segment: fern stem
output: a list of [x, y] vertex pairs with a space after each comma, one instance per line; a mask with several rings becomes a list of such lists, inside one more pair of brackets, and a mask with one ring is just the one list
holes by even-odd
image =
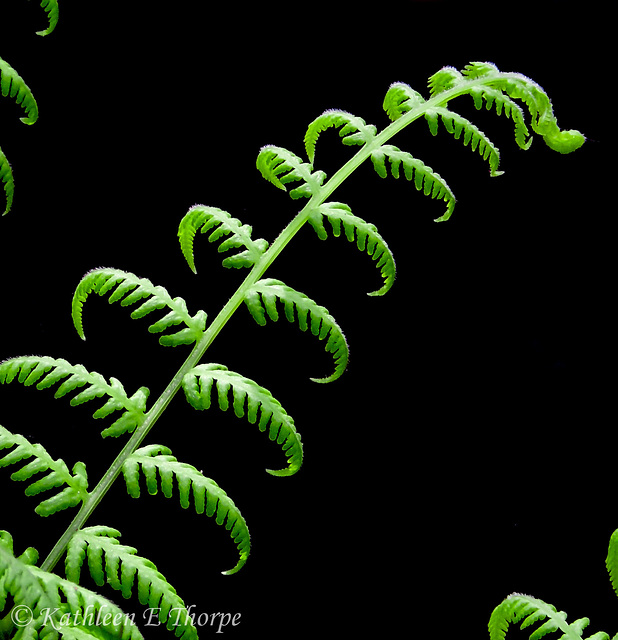
[[138, 448], [181, 387], [184, 376], [198, 364], [214, 340], [242, 303], [247, 290], [258, 281], [283, 250], [308, 220], [312, 210], [319, 206], [364, 162], [370, 157], [372, 152], [387, 142], [395, 135], [424, 114], [425, 110], [446, 104], [450, 100], [466, 92], [469, 85], [480, 83], [477, 79], [459, 85], [453, 89], [445, 91], [404, 114], [385, 128], [371, 142], [364, 145], [325, 184], [318, 188], [312, 197], [283, 230], [251, 270], [248, 275], [205, 331], [203, 337], [194, 347], [182, 366], [156, 401], [101, 479], [66, 530], [41, 565], [42, 570], [51, 571], [63, 555], [73, 535], [82, 528], [111, 486], [121, 473], [124, 462]]

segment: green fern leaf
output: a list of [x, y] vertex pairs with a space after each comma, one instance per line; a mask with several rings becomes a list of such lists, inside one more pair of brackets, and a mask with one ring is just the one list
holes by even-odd
[[82, 365], [72, 365], [65, 360], [39, 356], [23, 356], [6, 360], [0, 363], [0, 384], [7, 384], [16, 379], [27, 387], [36, 383], [36, 389], [46, 389], [62, 381], [55, 393], [55, 398], [60, 398], [79, 388], [86, 387], [69, 401], [72, 407], [99, 397], [109, 396], [109, 400], [93, 414], [93, 418], [103, 418], [118, 410], [124, 410], [123, 414], [109, 427], [102, 431], [102, 437], [121, 435], [126, 432], [131, 432], [143, 422], [145, 415], [145, 407], [149, 392], [146, 387], [141, 387], [132, 397], [128, 397], [122, 384], [116, 378], [110, 378], [109, 384], [101, 374], [87, 371]]
[[19, 119], [24, 123], [30, 125], [35, 123], [38, 118], [38, 107], [35, 99], [30, 89], [26, 84], [23, 79], [7, 62], [0, 58], [0, 92], [2, 96], [14, 98], [17, 104], [22, 106], [26, 115]]
[[290, 322], [294, 323], [296, 308], [298, 322], [302, 331], [306, 331], [309, 326], [313, 335], [322, 340], [326, 339], [325, 350], [333, 355], [335, 362], [335, 370], [333, 374], [325, 378], [311, 378], [316, 382], [326, 383], [338, 379], [346, 369], [349, 356], [348, 346], [342, 331], [334, 319], [324, 307], [318, 305], [312, 300], [303, 294], [287, 286], [283, 282], [273, 279], [265, 279], [257, 282], [246, 291], [244, 301], [248, 309], [258, 324], [266, 325], [266, 315], [273, 321], [277, 321], [279, 317], [276, 303], [277, 299], [283, 303], [285, 316]]
[[441, 119], [446, 130], [453, 135], [458, 140], [463, 132], [463, 142], [466, 147], [470, 143], [472, 151], [478, 150], [483, 159], [488, 161], [490, 168], [490, 173], [492, 177], [503, 175], [503, 171], [497, 171], [500, 159], [499, 151], [484, 133], [478, 129], [475, 125], [465, 118], [443, 107], [435, 107], [425, 111], [425, 116], [428, 122], [432, 135], [437, 135], [438, 131], [438, 121]]
[[35, 32], [40, 36], [46, 36], [53, 32], [59, 20], [59, 9], [58, 0], [41, 0], [40, 5], [46, 12], [48, 19], [48, 27], [44, 30]]
[[329, 220], [334, 237], [340, 237], [342, 224], [347, 240], [355, 243], [360, 251], [364, 251], [376, 261], [376, 265], [381, 271], [384, 283], [380, 289], [367, 294], [371, 296], [380, 296], [385, 294], [392, 286], [395, 280], [396, 272], [395, 260], [387, 244], [377, 231], [376, 227], [353, 215], [350, 208], [344, 204], [336, 202], [328, 202], [311, 211], [308, 221], [312, 226], [320, 239], [326, 239], [328, 235], [323, 223], [324, 216]]
[[268, 242], [263, 239], [252, 240], [251, 235], [252, 227], [248, 225], [242, 225], [238, 219], [231, 217], [229, 213], [217, 208], [200, 205], [194, 205], [180, 221], [178, 233], [182, 252], [192, 271], [196, 273], [193, 250], [194, 236], [199, 228], [202, 234], [211, 231], [208, 239], [210, 243], [223, 239], [217, 251], [222, 252], [241, 247], [245, 247], [245, 250], [223, 260], [223, 266], [232, 268], [251, 267], [259, 260], [268, 247]]
[[608, 551], [605, 563], [607, 568], [612, 586], [616, 594], [618, 595], [618, 530], [615, 530], [611, 536], [608, 548]]
[[492, 612], [489, 623], [490, 640], [504, 640], [510, 624], [520, 624], [520, 629], [524, 630], [539, 622], [545, 621], [530, 634], [530, 640], [539, 640], [548, 633], [559, 631], [563, 634], [556, 640], [609, 640], [609, 636], [603, 632], [598, 632], [584, 639], [583, 631], [589, 624], [589, 618], [581, 618], [570, 624], [566, 622], [567, 613], [557, 611], [554, 606], [543, 601], [523, 594], [511, 594]]
[[372, 142], [376, 135], [376, 127], [373, 125], [367, 125], [363, 119], [341, 110], [327, 110], [312, 122], [309, 126], [305, 135], [304, 142], [307, 155], [311, 163], [314, 161], [316, 144], [320, 134], [329, 127], [341, 127], [339, 134], [342, 138], [342, 143], [346, 145], [361, 145]]
[[152, 562], [138, 555], [135, 548], [120, 544], [117, 538], [122, 534], [112, 527], [92, 526], [81, 529], [72, 537], [67, 549], [66, 562], [66, 574], [68, 579], [79, 584], [82, 564], [86, 558], [90, 574], [99, 587], [103, 586], [106, 582], [113, 588], [121, 592], [125, 599], [132, 597], [136, 585], [140, 603], [158, 611], [158, 619], [170, 630], [174, 630], [176, 636], [186, 640], [197, 639], [197, 631], [183, 601], [172, 586]]
[[399, 178], [401, 165], [403, 165], [405, 177], [408, 181], [413, 181], [418, 191], [422, 190], [424, 194], [436, 199], [443, 199], [447, 205], [446, 213], [435, 220], [439, 222], [449, 220], [456, 202], [455, 197], [447, 183], [435, 172], [421, 161], [415, 158], [411, 154], [404, 152], [392, 145], [383, 145], [371, 153], [371, 157], [374, 167], [379, 176], [383, 178], [387, 177], [386, 159], [390, 162], [391, 173], [393, 177]]
[[264, 178], [282, 190], [287, 190], [285, 185], [292, 182], [303, 181], [302, 185], [290, 191], [290, 196], [294, 199], [305, 197], [310, 197], [318, 192], [326, 177], [325, 173], [321, 171], [314, 172], [311, 164], [303, 162], [301, 158], [285, 149], [271, 145], [267, 145], [260, 150], [256, 163], [258, 169]]
[[197, 366], [188, 373], [183, 380], [183, 388], [188, 401], [195, 409], [204, 410], [211, 407], [211, 391], [214, 383], [217, 389], [218, 404], [221, 410], [227, 411], [230, 403], [228, 393], [231, 388], [233, 409], [237, 417], [242, 418], [246, 412], [248, 421], [252, 424], [258, 422], [259, 430], [263, 432], [268, 428], [269, 439], [281, 445], [288, 459], [288, 467], [280, 470], [266, 470], [273, 476], [287, 476], [295, 474], [302, 465], [303, 452], [300, 436], [297, 432], [293, 420], [269, 391], [251, 380], [228, 370], [225, 366], [218, 364], [207, 364]]
[[170, 309], [169, 313], [148, 328], [150, 333], [160, 333], [173, 326], [183, 323], [187, 326], [176, 333], [161, 336], [158, 341], [165, 346], [176, 346], [182, 344], [191, 344], [202, 339], [206, 322], [206, 312], [200, 311], [193, 316], [188, 313], [185, 301], [180, 297], [172, 298], [164, 287], [153, 285], [149, 280], [137, 277], [134, 274], [111, 268], [99, 268], [91, 271], [84, 275], [75, 292], [72, 304], [72, 318], [77, 331], [81, 338], [85, 339], [82, 317], [83, 305], [89, 295], [94, 292], [101, 296], [110, 294], [109, 303], [120, 301], [122, 307], [142, 302], [140, 306], [131, 313], [131, 318], [135, 319], [144, 317], [152, 312], [166, 307]]
[[6, 203], [3, 215], [6, 215], [10, 210], [12, 206], [14, 195], [14, 180], [12, 170], [7, 158], [6, 157], [1, 148], [0, 149], [0, 183], [2, 184], [5, 194]]
[[54, 460], [40, 444], [32, 444], [25, 438], [18, 434], [13, 434], [0, 425], [0, 450], [17, 445], [13, 450], [0, 459], [0, 468], [34, 458], [21, 468], [10, 476], [13, 481], [24, 481], [29, 480], [38, 474], [49, 472], [44, 477], [40, 477], [26, 488], [25, 494], [31, 496], [37, 495], [43, 492], [66, 485], [65, 489], [56, 495], [41, 502], [35, 510], [39, 515], [46, 516], [67, 508], [76, 506], [87, 499], [89, 495], [87, 489], [88, 485], [85, 465], [81, 462], [76, 462], [71, 473], [62, 459]]
[[405, 113], [422, 105], [425, 101], [422, 95], [405, 83], [395, 82], [389, 88], [385, 96], [383, 103], [383, 107], [391, 121], [395, 121]]
[[495, 107], [496, 113], [500, 116], [504, 112], [505, 116], [512, 119], [514, 126], [515, 141], [521, 149], [527, 150], [532, 143], [529, 130], [525, 122], [524, 110], [513, 100], [509, 96], [498, 89], [489, 86], [475, 85], [467, 93], [473, 98], [475, 109], [480, 110], [485, 105], [486, 109], [490, 110]]
[[154, 496], [158, 491], [157, 473], [160, 478], [162, 491], [165, 497], [172, 498], [174, 477], [178, 485], [181, 507], [188, 508], [190, 504], [190, 496], [192, 495], [195, 509], [198, 514], [206, 513], [209, 517], [214, 516], [217, 524], [225, 526], [236, 544], [240, 556], [235, 568], [222, 573], [229, 575], [238, 572], [246, 562], [250, 552], [250, 536], [245, 520], [233, 502], [221, 488], [212, 480], [206, 477], [192, 465], [180, 462], [173, 456], [168, 448], [161, 445], [149, 445], [134, 452], [125, 462], [122, 469], [128, 492], [133, 498], [140, 497], [139, 476], [140, 467], [146, 479], [148, 492]]
[[[0, 615], [4, 611], [8, 598], [16, 588], [16, 585], [11, 583], [11, 577], [14, 581], [17, 576], [11, 576], [10, 570], [11, 560], [18, 560], [15, 564], [19, 566], [19, 563], [30, 565], [36, 564], [39, 558], [39, 552], [33, 547], [29, 547], [19, 556], [14, 556], [13, 545], [13, 538], [9, 532], [0, 528], [0, 549], [6, 552], [5, 556], [0, 555]], [[26, 574], [23, 578], [19, 575], [19, 583], [16, 589], [21, 589], [21, 594], [17, 597], [28, 598], [34, 595], [31, 585], [27, 584], [30, 575]], [[36, 604], [36, 599], [34, 598], [23, 603], [30, 606], [33, 611]]]
[[31, 620], [19, 628], [18, 634], [13, 637], [21, 639], [55, 639], [60, 634], [63, 638], [80, 640], [105, 637], [109, 639], [126, 640], [144, 640], [142, 635], [130, 617], [111, 601], [77, 584], [34, 566], [38, 554], [33, 549], [29, 549], [17, 558], [14, 554], [12, 538], [8, 532], [0, 531], [0, 583], [6, 594], [11, 596], [15, 605], [25, 607], [33, 614]]
[[430, 96], [433, 97], [443, 92], [451, 89], [462, 83], [464, 80], [464, 75], [454, 67], [450, 66], [445, 66], [429, 78], [428, 84], [430, 91]]

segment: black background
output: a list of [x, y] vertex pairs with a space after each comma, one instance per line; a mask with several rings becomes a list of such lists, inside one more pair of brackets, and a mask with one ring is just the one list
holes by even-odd
[[[0, 221], [0, 358], [32, 353], [61, 357], [122, 381], [129, 393], [146, 384], [155, 399], [184, 360], [188, 350], [163, 348], [125, 308], [90, 298], [85, 309], [86, 343], [78, 339], [69, 317], [72, 292], [86, 270], [109, 265], [148, 278], [213, 318], [245, 274], [223, 269], [215, 247], [201, 237], [196, 242], [197, 277], [190, 272], [176, 243], [177, 222], [195, 202], [224, 208], [271, 242], [300, 206], [258, 176], [254, 160], [262, 144], [282, 145], [300, 155], [306, 125], [328, 107], [348, 110], [381, 128], [388, 123], [380, 105], [390, 83], [403, 80], [426, 95], [426, 80], [442, 66], [485, 60], [532, 77], [550, 94], [560, 126], [582, 130], [588, 142], [572, 156], [556, 155], [538, 138], [527, 153], [515, 146], [510, 122], [494, 113], [475, 111], [468, 97], [450, 105], [477, 123], [501, 150], [503, 177], [490, 178], [485, 161], [443, 131], [434, 139], [420, 121], [393, 142], [440, 172], [459, 200], [450, 222], [434, 224], [444, 206], [419, 194], [407, 181], [381, 180], [368, 165], [359, 170], [333, 197], [378, 226], [398, 261], [398, 280], [385, 298], [366, 297], [381, 284], [373, 262], [342, 238], [320, 242], [310, 228], [303, 229], [268, 272], [327, 307], [347, 335], [351, 354], [349, 371], [332, 385], [315, 385], [308, 378], [330, 374], [331, 359], [318, 341], [284, 321], [261, 328], [241, 308], [222, 332], [208, 356], [268, 387], [294, 417], [305, 446], [305, 465], [294, 478], [272, 478], [263, 470], [283, 462], [281, 451], [248, 423], [214, 410], [199, 415], [178, 396], [149, 437], [219, 482], [240, 508], [252, 533], [252, 556], [238, 576], [221, 576], [237, 559], [226, 531], [161, 496], [132, 500], [118, 482], [88, 522], [120, 528], [124, 541], [155, 562], [194, 611], [241, 613], [240, 625], [224, 629], [228, 636], [281, 638], [304, 631], [353, 637], [362, 630], [381, 637], [435, 632], [482, 639], [491, 610], [512, 591], [529, 593], [567, 611], [570, 620], [589, 615], [593, 631], [617, 632], [617, 602], [603, 565], [609, 537], [618, 524], [614, 495], [613, 331], [613, 180], [608, 157], [609, 18], [597, 3], [539, 2], [496, 10], [497, 3], [402, 2], [397, 4], [239, 5], [196, 2], [62, 2], [59, 27], [46, 39], [34, 34], [47, 24], [38, 3], [3, 0], [0, 18], [0, 55], [22, 75], [38, 101], [41, 119], [30, 128], [19, 122], [20, 108], [7, 98], [0, 100], [0, 144], [12, 164], [16, 183], [14, 209]], [[70, 465], [85, 460], [93, 487], [123, 444], [102, 439], [90, 405], [71, 409], [66, 401], [15, 384], [0, 389], [0, 425], [40, 442]], [[45, 556], [74, 514], [64, 512], [43, 521], [32, 511], [36, 503], [3, 472], [1, 526], [13, 532], [17, 552], [32, 544]], [[329, 132], [319, 142], [316, 166], [331, 175], [351, 153]], [[119, 603], [140, 618], [140, 603]], [[147, 627], [146, 638], [165, 636]]]

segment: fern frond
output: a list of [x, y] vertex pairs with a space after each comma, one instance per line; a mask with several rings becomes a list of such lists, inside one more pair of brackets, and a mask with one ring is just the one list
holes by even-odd
[[86, 273], [80, 282], [74, 294], [72, 305], [72, 316], [75, 327], [81, 338], [85, 339], [82, 317], [84, 303], [91, 292], [103, 296], [110, 294], [109, 303], [120, 301], [122, 307], [142, 302], [140, 306], [131, 313], [131, 318], [136, 319], [144, 317], [152, 312], [166, 307], [170, 309], [169, 313], [147, 328], [152, 333], [160, 333], [173, 326], [183, 323], [187, 326], [176, 333], [164, 335], [159, 338], [159, 343], [165, 346], [176, 346], [182, 344], [192, 344], [202, 338], [206, 322], [206, 313], [200, 310], [193, 317], [189, 314], [185, 301], [181, 297], [172, 298], [164, 287], [154, 285], [148, 279], [140, 278], [131, 273], [111, 268], [99, 268]]
[[561, 611], [557, 611], [554, 606], [543, 601], [526, 595], [516, 593], [509, 596], [492, 612], [489, 623], [490, 640], [504, 640], [510, 624], [520, 624], [520, 629], [524, 630], [536, 623], [546, 620], [530, 634], [530, 640], [538, 640], [550, 632], [561, 631], [562, 635], [555, 640], [609, 640], [609, 635], [603, 632], [598, 632], [584, 639], [583, 631], [589, 624], [589, 618], [581, 618], [569, 624], [566, 620], [567, 614]]
[[346, 204], [335, 202], [328, 202], [311, 211], [308, 221], [312, 226], [320, 239], [326, 239], [328, 235], [323, 223], [324, 216], [328, 219], [334, 236], [340, 237], [342, 224], [347, 240], [355, 243], [360, 251], [364, 251], [376, 261], [376, 266], [380, 269], [384, 282], [380, 289], [367, 294], [371, 296], [380, 296], [385, 294], [392, 286], [395, 280], [396, 272], [395, 260], [385, 241], [380, 235], [375, 226], [352, 214], [350, 209]]
[[405, 178], [409, 181], [413, 181], [418, 191], [422, 190], [424, 194], [434, 199], [442, 199], [447, 205], [446, 212], [435, 221], [439, 222], [449, 220], [456, 202], [455, 197], [450, 188], [440, 175], [420, 160], [392, 145], [383, 145], [371, 153], [371, 158], [375, 169], [379, 176], [383, 178], [387, 177], [386, 158], [390, 163], [392, 177], [399, 178], [401, 165], [403, 165]]
[[224, 267], [232, 268], [251, 267], [259, 260], [268, 247], [268, 242], [263, 239], [252, 240], [251, 235], [252, 227], [248, 225], [242, 225], [238, 219], [234, 218], [227, 212], [217, 208], [200, 205], [194, 205], [180, 221], [178, 233], [182, 252], [192, 271], [196, 273], [193, 250], [194, 238], [198, 228], [202, 233], [211, 232], [208, 238], [209, 242], [223, 241], [218, 248], [219, 253], [242, 247], [246, 249], [224, 259], [222, 263]]
[[18, 434], [13, 434], [0, 425], [0, 450], [17, 445], [13, 450], [0, 459], [0, 468], [33, 458], [19, 470], [14, 472], [10, 477], [15, 481], [26, 481], [41, 473], [48, 473], [44, 477], [40, 477], [26, 488], [25, 495], [33, 496], [52, 489], [67, 485], [60, 493], [41, 502], [34, 510], [41, 516], [47, 516], [61, 510], [78, 505], [88, 498], [88, 483], [85, 465], [81, 461], [75, 464], [71, 473], [62, 459], [54, 460], [40, 444], [32, 444], [25, 438]]
[[248, 421], [252, 424], [258, 423], [259, 430], [263, 432], [268, 428], [269, 439], [281, 445], [288, 459], [288, 467], [280, 470], [266, 470], [271, 474], [277, 476], [287, 476], [295, 474], [302, 465], [303, 451], [300, 436], [297, 432], [293, 420], [269, 391], [251, 380], [229, 370], [221, 364], [204, 364], [193, 368], [183, 379], [183, 388], [188, 401], [195, 409], [202, 410], [210, 408], [212, 386], [216, 385], [219, 408], [224, 411], [228, 410], [230, 403], [228, 392], [232, 389], [232, 401], [233, 409], [237, 417], [242, 418], [246, 412]]
[[2, 96], [14, 98], [17, 104], [22, 106], [26, 115], [19, 119], [24, 123], [30, 125], [35, 123], [38, 118], [38, 108], [37, 103], [30, 89], [20, 75], [7, 62], [0, 58], [0, 92]]
[[41, 0], [40, 5], [44, 10], [47, 15], [48, 21], [48, 27], [44, 30], [35, 32], [40, 36], [45, 36], [52, 33], [57, 25], [59, 18], [59, 9], [58, 0]]
[[158, 474], [161, 484], [161, 489], [165, 497], [171, 498], [173, 493], [174, 477], [177, 482], [181, 506], [188, 509], [192, 495], [195, 510], [199, 514], [205, 513], [209, 517], [214, 516], [217, 524], [225, 526], [236, 544], [240, 556], [235, 568], [222, 573], [229, 575], [238, 572], [246, 562], [250, 552], [250, 535], [244, 518], [234, 503], [214, 481], [206, 477], [192, 465], [180, 462], [173, 456], [168, 448], [161, 445], [149, 445], [136, 450], [125, 462], [122, 469], [128, 492], [133, 498], [140, 497], [139, 472], [140, 467], [145, 477], [149, 494], [154, 495], [158, 492]]
[[174, 630], [177, 637], [187, 640], [197, 639], [197, 631], [183, 601], [172, 586], [151, 561], [138, 555], [136, 548], [120, 544], [117, 538], [121, 535], [119, 531], [111, 527], [99, 526], [86, 527], [75, 533], [68, 545], [65, 565], [67, 578], [79, 585], [82, 564], [86, 558], [90, 574], [99, 588], [107, 582], [113, 588], [121, 592], [124, 598], [129, 599], [137, 586], [137, 595], [141, 604], [157, 611], [159, 620], [170, 630]]
[[258, 169], [264, 178], [282, 190], [286, 190], [286, 184], [298, 181], [303, 181], [302, 185], [290, 191], [290, 196], [294, 199], [311, 196], [317, 193], [327, 175], [322, 171], [313, 172], [313, 167], [291, 152], [283, 148], [271, 145], [266, 145], [260, 150], [256, 163]]
[[432, 135], [437, 135], [439, 118], [441, 119], [446, 130], [453, 135], [458, 140], [463, 132], [463, 142], [465, 147], [469, 144], [473, 151], [478, 150], [483, 159], [488, 161], [490, 168], [490, 173], [492, 177], [502, 175], [503, 171], [498, 171], [498, 167], [500, 159], [500, 155], [498, 150], [488, 137], [471, 122], [458, 114], [443, 107], [435, 107], [425, 111], [425, 117], [428, 123]]
[[31, 548], [17, 558], [14, 554], [12, 538], [8, 532], [0, 531], [0, 581], [6, 594], [11, 596], [16, 606], [25, 606], [32, 614], [32, 619], [19, 628], [17, 639], [55, 639], [60, 635], [68, 640], [81, 640], [101, 637], [102, 632], [106, 638], [121, 640], [144, 640], [142, 635], [130, 617], [111, 601], [91, 591], [55, 574], [44, 571], [33, 564], [38, 554]]
[[312, 122], [309, 125], [304, 138], [305, 147], [307, 156], [312, 164], [314, 161], [316, 144], [320, 134], [327, 129], [331, 127], [341, 128], [339, 134], [344, 145], [362, 145], [371, 142], [376, 136], [376, 127], [373, 125], [367, 125], [363, 119], [341, 110], [327, 110]]
[[124, 410], [123, 414], [111, 425], [102, 431], [102, 437], [121, 435], [126, 432], [131, 432], [143, 422], [145, 415], [145, 407], [149, 392], [146, 387], [141, 387], [134, 395], [129, 398], [122, 384], [115, 378], [111, 378], [109, 383], [98, 372], [89, 372], [81, 365], [72, 365], [65, 360], [41, 356], [20, 356], [0, 362], [0, 384], [7, 384], [16, 379], [27, 387], [36, 384], [36, 389], [45, 389], [61, 382], [55, 393], [55, 398], [60, 398], [77, 389], [85, 387], [82, 391], [72, 398], [70, 402], [72, 407], [100, 397], [109, 396], [109, 400], [93, 414], [93, 418], [103, 418], [118, 410]]
[[385, 96], [383, 103], [383, 107], [387, 114], [390, 120], [395, 121], [405, 113], [423, 104], [425, 100], [421, 94], [410, 87], [407, 83], [395, 82], [389, 88]]
[[282, 282], [274, 279], [265, 279], [257, 282], [246, 291], [244, 301], [248, 309], [258, 324], [266, 325], [266, 315], [273, 321], [277, 321], [279, 317], [276, 303], [277, 299], [283, 303], [285, 316], [291, 323], [295, 321], [295, 308], [299, 325], [302, 331], [306, 331], [309, 325], [313, 335], [322, 340], [326, 339], [325, 350], [333, 355], [335, 362], [335, 370], [333, 374], [325, 378], [312, 378], [313, 381], [324, 383], [334, 381], [342, 375], [347, 366], [349, 355], [348, 346], [342, 330], [333, 318], [324, 307], [318, 305], [305, 295], [289, 287]]
[[0, 149], [0, 183], [2, 184], [5, 195], [6, 204], [5, 205], [5, 209], [3, 215], [6, 215], [10, 210], [12, 206], [14, 195], [14, 179], [11, 166], [1, 148]]

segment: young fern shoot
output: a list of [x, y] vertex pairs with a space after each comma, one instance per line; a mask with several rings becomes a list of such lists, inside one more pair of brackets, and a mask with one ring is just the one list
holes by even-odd
[[[142, 444], [175, 395], [182, 390], [189, 405], [199, 411], [232, 409], [238, 419], [246, 419], [281, 447], [287, 466], [268, 472], [279, 477], [295, 475], [303, 464], [303, 448], [295, 421], [271, 391], [225, 365], [203, 360], [210, 346], [238, 308], [244, 305], [259, 326], [283, 316], [324, 344], [334, 363], [330, 374], [312, 380], [329, 384], [342, 377], [348, 365], [348, 344], [341, 327], [327, 309], [289, 283], [265, 276], [268, 269], [307, 222], [321, 240], [328, 236], [327, 225], [335, 237], [342, 235], [373, 259], [382, 279], [382, 286], [369, 295], [384, 296], [393, 286], [396, 273], [395, 258], [375, 225], [352, 213], [351, 206], [329, 198], [363, 163], [370, 161], [379, 177], [404, 177], [423, 193], [446, 207], [437, 220], [445, 221], [454, 213], [455, 197], [446, 180], [424, 162], [390, 143], [395, 136], [414, 121], [424, 119], [435, 136], [440, 125], [487, 161], [491, 175], [500, 175], [498, 149], [476, 126], [453, 110], [451, 103], [460, 96], [471, 96], [477, 109], [484, 106], [510, 118], [514, 122], [516, 143], [524, 150], [530, 146], [533, 134], [541, 135], [550, 148], [567, 154], [585, 143], [581, 132], [559, 130], [548, 96], [538, 84], [521, 74], [500, 72], [494, 64], [473, 62], [460, 71], [448, 66], [430, 77], [428, 99], [401, 81], [390, 86], [382, 105], [390, 122], [383, 130], [350, 113], [329, 109], [309, 124], [304, 140], [306, 159], [280, 146], [268, 145], [260, 150], [256, 164], [263, 178], [305, 204], [272, 243], [252, 237], [252, 228], [221, 209], [200, 205], [193, 206], [179, 223], [179, 247], [191, 270], [195, 272], [195, 236], [199, 230], [224, 254], [223, 267], [247, 270], [244, 280], [209, 324], [205, 312], [190, 313], [185, 302], [147, 279], [114, 268], [98, 268], [84, 275], [73, 297], [72, 316], [77, 333], [84, 339], [84, 305], [92, 292], [133, 309], [131, 317], [137, 320], [162, 309], [165, 314], [148, 327], [150, 332], [161, 334], [160, 345], [190, 349], [185, 361], [159, 397], [150, 404], [146, 386], [129, 396], [120, 382], [59, 359], [37, 356], [12, 358], [0, 364], [0, 385], [15, 381], [44, 390], [60, 382], [56, 398], [75, 392], [70, 404], [105, 398], [93, 417], [102, 419], [119, 410], [121, 416], [100, 435], [125, 438], [124, 446], [96, 486], [87, 490], [85, 466], [78, 462], [72, 474], [40, 448], [3, 429], [0, 433], [0, 446], [16, 446], [0, 463], [10, 464], [30, 454], [38, 463], [14, 479], [30, 479], [34, 473], [52, 471], [54, 487], [66, 485], [67, 497], [57, 508], [80, 507], [72, 522], [39, 568], [26, 564], [13, 554], [10, 533], [0, 540], [0, 594], [10, 594], [17, 605], [32, 581], [47, 582], [68, 611], [82, 611], [86, 595], [70, 599], [65, 590], [66, 581], [79, 585], [84, 559], [97, 585], [107, 584], [129, 597], [136, 578], [140, 602], [160, 607], [160, 621], [171, 629], [170, 609], [184, 607], [176, 592], [150, 561], [138, 555], [136, 548], [119, 544], [117, 528], [86, 524], [113, 483], [122, 473], [130, 496], [139, 499], [141, 477], [151, 495], [160, 491], [170, 499], [177, 488], [181, 506], [209, 516], [229, 531], [239, 555], [237, 565], [224, 573], [235, 573], [249, 560], [250, 538], [244, 516], [220, 486], [190, 464], [177, 460], [165, 444]], [[356, 151], [330, 178], [314, 166], [319, 138], [329, 128], [338, 129], [343, 143]], [[50, 573], [66, 553], [66, 580]], [[194, 626], [173, 629], [182, 637], [197, 637]], [[128, 637], [126, 627], [104, 631], [111, 637]], [[33, 620], [32, 634], [44, 635], [41, 620]], [[79, 638], [95, 637], [92, 629], [82, 626]], [[47, 516], [55, 509], [43, 508]]]

